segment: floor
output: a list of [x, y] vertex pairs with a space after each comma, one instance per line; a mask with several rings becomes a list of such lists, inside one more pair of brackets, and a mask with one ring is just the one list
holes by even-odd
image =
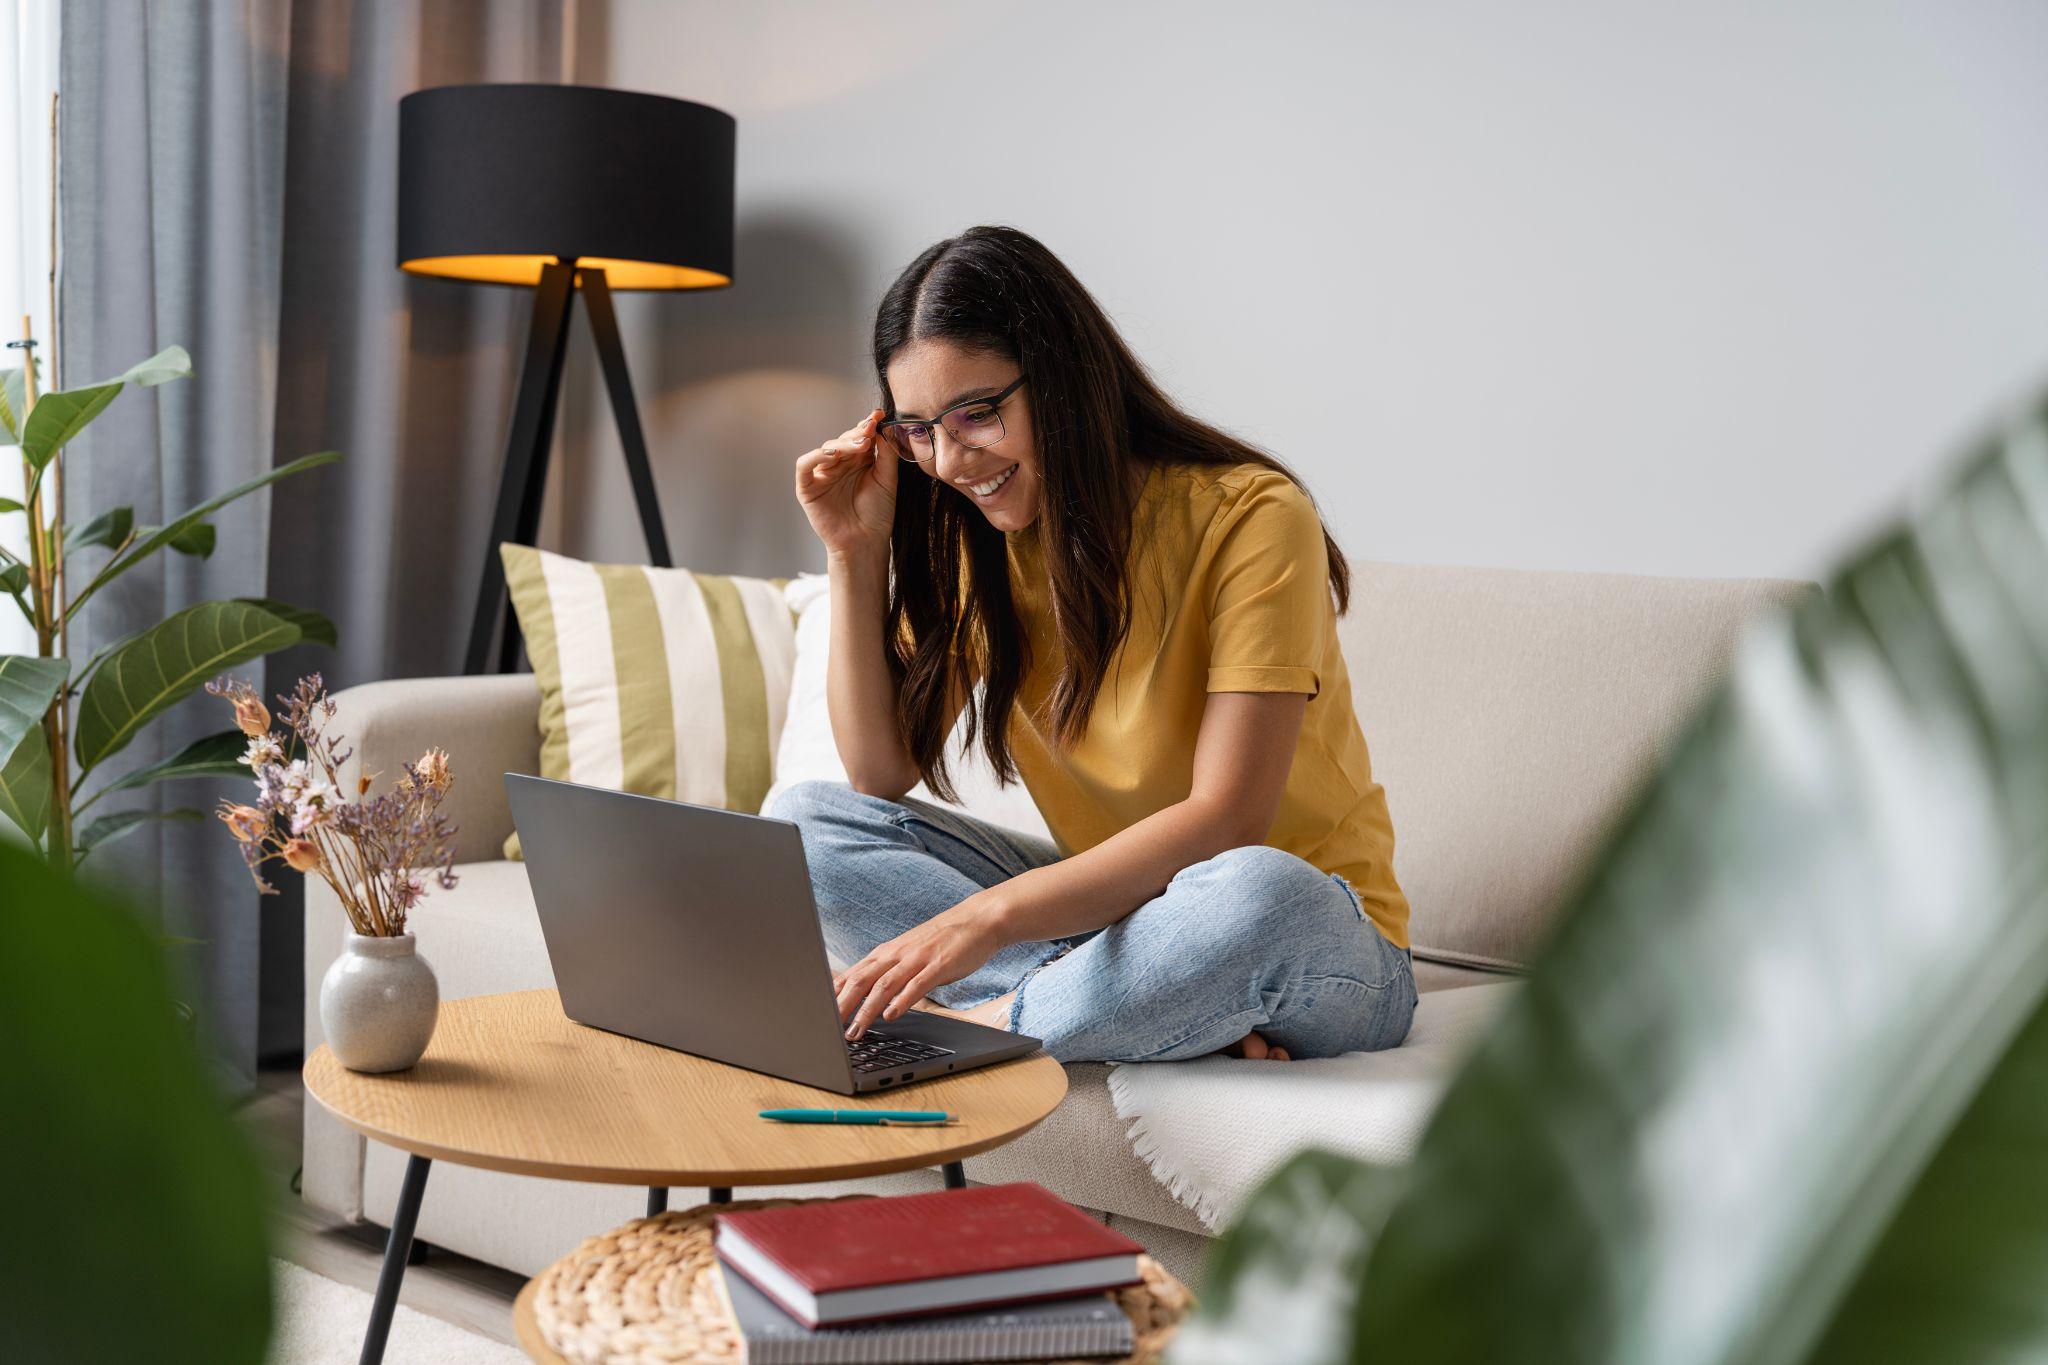
[[[301, 1201], [293, 1189], [300, 1155], [304, 1093], [297, 1068], [262, 1072], [256, 1095], [240, 1110], [265, 1152], [270, 1178], [274, 1183], [280, 1228], [276, 1256], [363, 1291], [373, 1291], [381, 1265], [384, 1229], [336, 1223]], [[422, 1261], [406, 1270], [399, 1301], [409, 1307], [487, 1337], [516, 1346], [510, 1318], [512, 1302], [523, 1283], [522, 1276], [429, 1246]]]

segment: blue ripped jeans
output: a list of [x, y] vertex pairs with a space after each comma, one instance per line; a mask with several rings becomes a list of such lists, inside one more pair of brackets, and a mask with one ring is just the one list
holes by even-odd
[[[970, 975], [929, 992], [935, 1004], [967, 1009], [1015, 990], [1009, 1027], [1041, 1039], [1060, 1061], [1173, 1061], [1211, 1053], [1256, 1030], [1298, 1059], [1391, 1048], [1406, 1038], [1417, 999], [1410, 954], [1382, 937], [1344, 881], [1274, 847], [1247, 845], [1186, 868], [1157, 896], [1106, 928], [1062, 939], [1010, 943]], [[887, 801], [833, 782], [807, 781], [785, 790], [765, 813], [798, 824], [826, 941], [834, 957], [847, 964], [979, 891], [1060, 858], [1056, 848], [1043, 841], [919, 801]]]

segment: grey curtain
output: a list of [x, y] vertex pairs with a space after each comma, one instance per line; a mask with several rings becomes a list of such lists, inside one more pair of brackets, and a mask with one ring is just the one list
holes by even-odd
[[[562, 0], [199, 1], [138, 6], [127, 0], [67, 3], [60, 37], [61, 381], [69, 386], [110, 374], [174, 341], [192, 351], [197, 379], [121, 399], [72, 450], [66, 514], [75, 522], [121, 504], [156, 522], [219, 490], [312, 450], [339, 449], [348, 458], [221, 512], [217, 551], [207, 560], [168, 557], [95, 598], [72, 637], [74, 658], [197, 600], [260, 593], [326, 611], [339, 625], [340, 650], [299, 649], [270, 662], [266, 692], [286, 691], [301, 671], [323, 670], [333, 687], [389, 676], [452, 671], [461, 647], [458, 627], [483, 550], [525, 299], [517, 292], [413, 281], [395, 271], [395, 135], [398, 98], [420, 86], [472, 81], [561, 79]], [[298, 1045], [299, 920], [295, 894], [258, 901], [227, 839], [211, 824], [151, 825], [94, 855], [85, 866], [160, 910], [165, 931], [188, 938], [189, 990], [233, 1069], [251, 1075], [261, 1052], [288, 1053]], [[150, 762], [225, 723], [219, 703], [202, 696], [172, 711], [122, 754], [118, 769]], [[233, 784], [188, 784], [135, 795], [135, 802], [210, 808]]]

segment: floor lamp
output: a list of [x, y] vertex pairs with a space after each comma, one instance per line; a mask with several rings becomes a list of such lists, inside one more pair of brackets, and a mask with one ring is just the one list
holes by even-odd
[[492, 525], [465, 660], [468, 674], [486, 671], [492, 637], [504, 620], [497, 671], [516, 668], [521, 636], [507, 605], [499, 542], [532, 543], [537, 532], [574, 297], [581, 295], [587, 309], [651, 563], [667, 567], [671, 560], [611, 296], [614, 290], [686, 290], [724, 287], [732, 283], [735, 121], [723, 111], [684, 100], [581, 86], [495, 84], [439, 87], [410, 94], [399, 103], [398, 266], [411, 274], [532, 289], [533, 307]]

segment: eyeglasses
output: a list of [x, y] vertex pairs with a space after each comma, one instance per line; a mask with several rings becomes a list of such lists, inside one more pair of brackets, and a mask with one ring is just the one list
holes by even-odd
[[888, 438], [899, 457], [907, 461], [928, 462], [934, 458], [936, 451], [936, 431], [941, 425], [956, 444], [967, 449], [980, 449], [1001, 441], [1006, 433], [999, 408], [1027, 379], [1021, 375], [1005, 389], [991, 397], [969, 399], [943, 411], [932, 419], [892, 419], [878, 424], [877, 432]]

